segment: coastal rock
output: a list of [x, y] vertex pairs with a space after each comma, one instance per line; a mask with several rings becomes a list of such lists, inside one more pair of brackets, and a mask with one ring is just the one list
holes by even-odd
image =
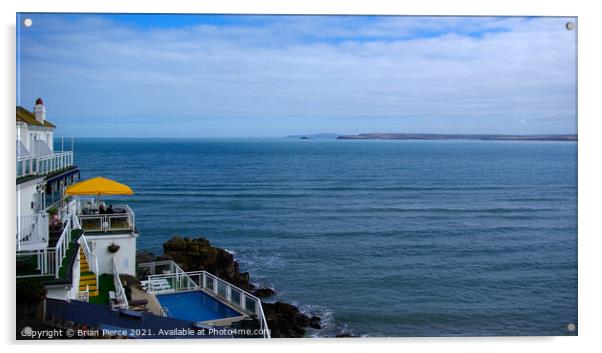
[[260, 298], [266, 298], [275, 295], [275, 291], [271, 288], [258, 288], [252, 292], [252, 294]]
[[321, 329], [321, 318], [316, 316], [312, 316], [309, 320], [309, 326], [315, 329]]
[[149, 252], [145, 251], [137, 251], [136, 254], [136, 263], [139, 264], [149, 262], [157, 261], [157, 257], [153, 254]]
[[314, 326], [317, 322], [319, 325], [320, 318], [316, 317], [310, 318], [306, 315], [300, 312], [298, 308], [290, 304], [282, 302], [278, 302], [274, 303], [261, 303], [266, 316], [267, 324], [271, 331], [271, 337], [280, 338], [299, 338], [304, 336], [306, 327], [310, 326], [313, 319]]
[[252, 290], [256, 287], [249, 282], [249, 274], [245, 272], [241, 273], [239, 270], [239, 264], [233, 258], [232, 254], [221, 248], [213, 247], [207, 239], [200, 237], [193, 238], [185, 237], [181, 237], [176, 235], [163, 244], [164, 255], [176, 262], [185, 271], [191, 271], [204, 270], [221, 278], [245, 290]]

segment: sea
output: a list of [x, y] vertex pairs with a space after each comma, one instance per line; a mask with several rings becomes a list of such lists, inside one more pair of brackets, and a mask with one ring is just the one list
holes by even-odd
[[276, 138], [184, 139], [79, 139], [75, 140], [75, 162], [81, 169], [81, 179], [103, 176], [128, 184], [136, 191], [134, 196], [106, 198], [108, 202], [128, 203], [136, 212], [136, 225], [140, 233], [137, 248], [162, 254], [162, 243], [174, 235], [206, 237], [214, 245], [230, 251], [255, 284], [274, 288], [278, 294], [267, 301], [286, 301], [322, 319], [323, 330], [308, 330], [308, 336], [327, 337], [338, 335], [385, 336], [577, 335], [577, 142], [498, 141], [356, 140]]

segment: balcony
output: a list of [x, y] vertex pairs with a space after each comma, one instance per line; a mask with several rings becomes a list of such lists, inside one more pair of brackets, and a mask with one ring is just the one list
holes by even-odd
[[37, 156], [39, 155], [17, 157], [16, 170], [17, 178], [32, 175], [44, 175], [58, 171], [73, 165], [73, 151], [57, 152], [47, 156]]
[[129, 232], [135, 230], [135, 214], [129, 206], [124, 204], [112, 204], [112, 213], [100, 213], [100, 205], [99, 201], [81, 199], [77, 212], [77, 217], [82, 229], [87, 233]]

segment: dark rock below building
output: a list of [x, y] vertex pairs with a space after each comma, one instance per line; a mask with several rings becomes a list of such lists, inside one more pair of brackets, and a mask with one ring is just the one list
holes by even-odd
[[260, 298], [266, 298], [275, 295], [275, 291], [271, 288], [258, 288], [253, 291], [252, 294]]
[[271, 337], [277, 338], [281, 337], [294, 338], [304, 337], [305, 330], [308, 326], [320, 329], [320, 317], [310, 317], [300, 312], [298, 308], [290, 304], [281, 302], [277, 302], [275, 303], [263, 303], [262, 305], [268, 325], [271, 331]]

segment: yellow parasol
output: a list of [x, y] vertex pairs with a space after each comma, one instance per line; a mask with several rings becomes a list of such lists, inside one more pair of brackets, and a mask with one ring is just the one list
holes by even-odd
[[90, 196], [111, 195], [133, 195], [134, 193], [130, 187], [110, 179], [100, 177], [96, 177], [83, 181], [79, 182], [68, 187], [65, 192], [66, 195]]

